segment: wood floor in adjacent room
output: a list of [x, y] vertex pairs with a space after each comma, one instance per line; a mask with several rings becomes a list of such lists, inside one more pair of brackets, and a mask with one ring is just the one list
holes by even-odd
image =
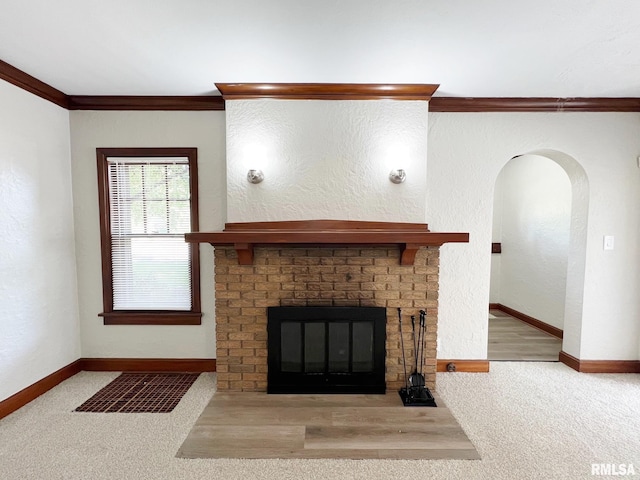
[[438, 407], [404, 407], [398, 395], [391, 392], [386, 395], [271, 395], [264, 393], [218, 393], [212, 398], [178, 452], [177, 457], [188, 458], [336, 458], [359, 459], [480, 459], [473, 445], [441, 399], [436, 396]]
[[488, 360], [495, 361], [558, 361], [559, 353], [562, 347], [562, 340], [530, 325], [499, 310], [490, 310], [489, 316], [488, 347]]

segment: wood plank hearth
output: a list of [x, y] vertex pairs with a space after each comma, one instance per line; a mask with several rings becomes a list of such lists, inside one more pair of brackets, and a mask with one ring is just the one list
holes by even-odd
[[437, 398], [439, 408], [404, 407], [396, 392], [385, 395], [268, 395], [264, 393], [229, 393], [217, 392], [199, 418], [176, 455], [182, 458], [332, 458], [355, 459], [480, 459], [477, 451], [442, 400]]

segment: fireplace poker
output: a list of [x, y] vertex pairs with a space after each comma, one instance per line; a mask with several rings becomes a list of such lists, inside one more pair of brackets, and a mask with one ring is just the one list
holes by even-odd
[[417, 345], [415, 333], [415, 315], [411, 315], [412, 332], [412, 336], [414, 349], [412, 353], [415, 359], [415, 354], [417, 347]]
[[426, 331], [426, 310], [420, 310], [420, 325], [422, 332], [422, 341], [420, 347], [421, 348], [420, 355], [420, 374], [424, 379], [424, 374], [422, 371], [424, 359], [424, 355]]
[[412, 322], [414, 341], [414, 353], [415, 367], [413, 372], [409, 378], [409, 385], [411, 386], [411, 390], [415, 392], [418, 388], [424, 387], [425, 383], [424, 376], [418, 372], [419, 360], [419, 355], [421, 335], [421, 330], [419, 325], [418, 333], [416, 337], [415, 326], [415, 316], [411, 316]]
[[397, 308], [400, 328], [400, 332], [401, 344], [403, 364], [405, 383], [408, 392], [408, 379], [406, 366], [405, 351], [403, 337], [402, 323], [402, 319], [401, 308], [399, 307]]

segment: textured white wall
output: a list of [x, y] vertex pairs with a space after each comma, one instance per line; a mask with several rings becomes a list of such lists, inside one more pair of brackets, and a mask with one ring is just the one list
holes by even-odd
[[[425, 222], [425, 196], [427, 161], [427, 101], [302, 101], [280, 100], [235, 100], [226, 102], [227, 135], [228, 222], [308, 219], [333, 219]], [[407, 174], [406, 182], [399, 185], [390, 183], [388, 176], [391, 168], [404, 168]], [[246, 181], [247, 170], [263, 169], [266, 178], [261, 184], [253, 185]]]
[[552, 160], [538, 155], [523, 155], [509, 161], [497, 177], [496, 192], [501, 192], [499, 212], [493, 212], [494, 232], [499, 224], [501, 233], [500, 240], [503, 246], [500, 269], [497, 276], [492, 270], [491, 284], [499, 283], [499, 303], [541, 320], [558, 328], [563, 329], [564, 318], [572, 195], [570, 180], [563, 168]]
[[224, 224], [226, 191], [224, 153], [225, 149], [224, 126], [224, 112], [109, 112], [71, 111], [71, 133], [73, 188], [79, 287], [79, 304], [83, 357], [178, 358], [215, 358], [215, 339], [213, 285], [213, 249], [208, 245], [201, 245], [201, 289], [203, 317], [201, 326], [105, 326], [98, 314], [103, 311], [102, 296], [96, 161], [96, 147], [198, 147], [198, 157], [200, 230], [205, 231], [221, 230]]
[[[635, 161], [640, 149], [638, 114], [461, 114], [429, 113], [429, 170], [425, 162], [426, 140], [418, 138], [418, 130], [427, 130], [422, 104], [390, 102], [383, 113], [367, 111], [370, 106], [347, 102], [347, 113], [329, 106], [335, 102], [228, 101], [228, 221], [278, 220], [301, 218], [343, 218], [397, 221], [428, 221], [433, 231], [470, 231], [470, 244], [444, 245], [441, 255], [439, 358], [486, 358], [487, 304], [489, 300], [490, 250], [494, 185], [501, 168], [515, 155], [549, 148], [570, 154], [581, 163], [588, 176], [588, 229], [583, 247], [571, 249], [569, 266], [582, 262], [584, 279], [566, 307], [572, 314], [564, 350], [585, 359], [633, 359], [638, 357], [640, 306], [637, 301], [640, 282], [637, 266], [640, 255], [640, 220], [632, 207], [640, 202], [640, 172]], [[196, 146], [200, 148], [201, 230], [218, 230], [225, 221], [224, 113], [220, 112], [184, 113], [73, 112], [71, 116], [75, 207], [82, 324], [83, 356], [213, 357], [213, 306], [205, 306], [204, 327], [104, 327], [97, 316], [102, 307], [101, 298], [95, 169], [95, 148], [99, 146]], [[406, 155], [408, 179], [404, 185], [392, 185], [386, 178], [394, 160], [383, 166], [383, 143], [378, 135], [398, 131], [386, 139], [396, 140], [407, 129], [416, 141], [416, 155]], [[250, 185], [245, 181], [246, 170], [260, 160], [272, 160], [262, 165], [267, 178], [261, 185]], [[210, 246], [204, 245], [202, 251], [203, 300], [210, 290]], [[616, 251], [602, 251], [602, 235], [616, 235]], [[367, 153], [353, 152], [346, 142], [361, 142]], [[410, 125], [399, 127], [405, 115], [416, 120]], [[389, 125], [384, 130], [376, 118], [385, 118]], [[325, 147], [334, 134], [338, 142]], [[320, 121], [307, 117], [318, 112]], [[296, 146], [294, 132], [302, 134]]]
[[[227, 101], [227, 133], [228, 221], [245, 221], [325, 218], [401, 221], [427, 221], [433, 231], [470, 231], [470, 244], [445, 245], [442, 249], [439, 338], [439, 358], [486, 358], [487, 334], [487, 304], [489, 300], [493, 198], [496, 177], [507, 161], [517, 155], [547, 149], [568, 154], [584, 166], [563, 165], [565, 170], [578, 169], [573, 194], [581, 199], [582, 220], [571, 219], [578, 234], [571, 242], [565, 321], [565, 352], [587, 359], [634, 359], [638, 353], [640, 307], [636, 298], [640, 277], [634, 267], [640, 256], [639, 219], [627, 207], [640, 201], [640, 179], [635, 161], [640, 146], [638, 114], [429, 114], [429, 152], [428, 171], [423, 154], [426, 144], [418, 137], [426, 126], [422, 103], [397, 102], [336, 102], [265, 100]], [[399, 188], [386, 180], [388, 170], [398, 162], [397, 158], [408, 158], [408, 181]], [[245, 179], [247, 169], [262, 168], [267, 179], [260, 185], [249, 185]], [[602, 252], [602, 237], [605, 233], [621, 236], [615, 252]], [[402, 150], [403, 145], [407, 155], [384, 154]]]
[[0, 80], [0, 224], [0, 372], [0, 401], [80, 358], [80, 342], [77, 305], [68, 115], [67, 111], [5, 82]]
[[[588, 228], [586, 234], [583, 296], [571, 304], [571, 309], [581, 308], [581, 325], [568, 324], [565, 315], [565, 333], [570, 328], [576, 334], [564, 339], [563, 350], [584, 359], [638, 359], [638, 339], [640, 335], [640, 304], [637, 293], [640, 289], [640, 220], [636, 208], [640, 201], [640, 173], [636, 161], [640, 148], [640, 114], [620, 113], [430, 113], [429, 118], [429, 154], [427, 218], [434, 231], [459, 230], [470, 232], [470, 244], [442, 246], [441, 253], [439, 328], [439, 358], [486, 358], [487, 334], [487, 304], [489, 300], [490, 250], [494, 185], [498, 174], [507, 161], [517, 155], [543, 149], [553, 149], [570, 155], [581, 164], [588, 177]], [[602, 237], [606, 234], [616, 235], [616, 250], [608, 252], [602, 250]], [[571, 252], [569, 260], [570, 267], [576, 261]]]
[[[500, 243], [502, 236], [502, 218], [503, 194], [500, 181], [497, 181], [495, 185], [493, 207], [492, 240], [492, 242]], [[500, 303], [500, 288], [501, 254], [491, 254], [491, 260], [490, 303]]]

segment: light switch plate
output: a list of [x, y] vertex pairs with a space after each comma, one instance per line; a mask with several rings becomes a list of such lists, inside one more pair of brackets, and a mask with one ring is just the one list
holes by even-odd
[[605, 250], [614, 250], [614, 236], [606, 235], [605, 237], [604, 235], [603, 248]]

